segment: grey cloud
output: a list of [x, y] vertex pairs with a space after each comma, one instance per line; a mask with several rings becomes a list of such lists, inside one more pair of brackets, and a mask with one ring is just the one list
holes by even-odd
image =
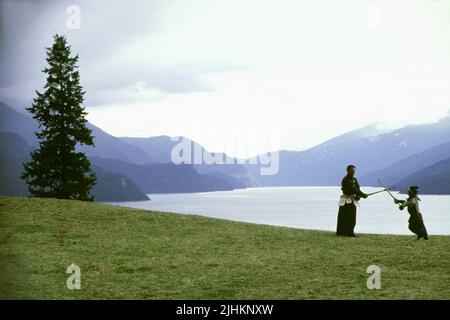
[[[129, 1], [109, 1], [105, 0], [87, 1], [64, 0], [60, 1], [45, 0], [41, 1], [23, 0], [24, 1], [2, 0], [0, 4], [0, 67], [1, 71], [0, 76], [1, 99], [21, 104], [30, 102], [35, 91], [30, 91], [30, 82], [38, 91], [45, 77], [41, 72], [45, 65], [45, 48], [51, 45], [53, 35], [58, 32], [66, 35], [74, 53], [79, 54], [81, 78], [92, 104], [108, 102], [99, 98], [102, 94], [96, 94], [97, 90], [102, 91], [123, 90], [139, 82], [144, 82], [149, 87], [168, 93], [180, 93], [210, 90], [212, 89], [203, 81], [200, 74], [208, 71], [197, 66], [173, 65], [159, 66], [150, 60], [147, 66], [130, 63], [117, 63], [115, 57], [118, 50], [149, 35], [158, 33], [161, 23], [158, 13], [167, 2], [162, 0], [152, 1], [139, 0]], [[70, 30], [66, 27], [67, 15], [66, 10], [69, 5], [79, 5], [81, 12], [81, 30]]]
[[113, 68], [109, 71], [99, 72], [101, 75], [94, 78], [90, 78], [86, 83], [85, 87], [87, 92], [86, 97], [87, 103], [92, 106], [110, 103], [131, 102], [140, 97], [139, 92], [135, 92], [131, 89], [139, 83], [144, 90], [155, 89], [163, 94], [176, 93], [201, 92], [214, 90], [198, 75], [182, 71], [182, 68], [178, 69], [175, 68], [166, 70], [162, 69], [132, 70], [124, 68]]

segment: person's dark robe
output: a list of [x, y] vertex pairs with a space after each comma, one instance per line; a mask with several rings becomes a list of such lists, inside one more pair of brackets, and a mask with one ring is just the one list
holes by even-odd
[[419, 199], [415, 196], [411, 196], [405, 201], [401, 201], [400, 209], [403, 210], [406, 206], [410, 217], [408, 223], [408, 229], [412, 232], [417, 235], [418, 239], [423, 238], [428, 238], [428, 234], [424, 223], [422, 214], [420, 212], [418, 203]]
[[[356, 216], [357, 210], [356, 206], [353, 201], [350, 203], [346, 203], [339, 207], [337, 222], [336, 234], [344, 236], [354, 236], [354, 230], [356, 223]], [[361, 197], [364, 197], [365, 195], [360, 189], [359, 183], [356, 178], [348, 175], [343, 178], [341, 183], [342, 187], [341, 189], [344, 195], [349, 197], [353, 197], [353, 199], [357, 200]]]

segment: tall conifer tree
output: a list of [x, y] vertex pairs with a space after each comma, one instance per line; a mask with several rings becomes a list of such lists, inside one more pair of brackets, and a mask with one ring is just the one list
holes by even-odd
[[36, 135], [39, 140], [39, 147], [31, 153], [31, 161], [24, 164], [24, 171], [21, 177], [28, 183], [28, 189], [33, 196], [66, 199], [91, 200], [90, 190], [95, 183], [96, 177], [90, 166], [90, 162], [84, 153], [75, 151], [77, 145], [94, 146], [91, 130], [86, 126], [87, 121], [85, 117], [87, 113], [83, 106], [84, 92], [80, 84], [80, 78], [78, 70], [78, 55], [71, 57], [71, 50], [64, 36], [55, 35], [53, 47], [47, 49], [47, 60], [48, 66], [42, 71], [46, 74], [47, 80], [43, 93], [36, 91], [37, 96], [31, 107], [27, 109], [38, 123], [39, 129]]

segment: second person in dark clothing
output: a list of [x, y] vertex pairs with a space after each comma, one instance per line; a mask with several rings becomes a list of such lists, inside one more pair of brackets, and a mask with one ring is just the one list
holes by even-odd
[[410, 186], [408, 192], [408, 196], [409, 196], [407, 200], [395, 200], [395, 204], [399, 204], [399, 209], [402, 210], [406, 207], [410, 216], [408, 223], [408, 227], [410, 231], [417, 235], [418, 240], [422, 238], [428, 241], [428, 234], [426, 228], [424, 224], [423, 217], [420, 211], [419, 207], [418, 186]]

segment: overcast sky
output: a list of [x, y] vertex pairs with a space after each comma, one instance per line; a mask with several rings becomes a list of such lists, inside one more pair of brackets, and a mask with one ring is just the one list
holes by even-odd
[[[72, 47], [72, 51], [80, 56], [81, 81], [87, 93], [85, 103], [90, 121], [113, 135], [124, 136], [185, 135], [197, 140], [212, 151], [223, 151], [225, 139], [233, 136], [240, 137], [242, 143], [250, 139], [267, 140], [269, 136], [282, 149], [301, 150], [347, 131], [375, 122], [387, 122], [395, 125], [435, 121], [444, 116], [450, 108], [450, 0], [341, 0], [294, 0], [225, 0], [85, 1], [0, 1], [0, 99], [17, 108], [28, 106], [34, 96], [34, 90], [43, 88], [44, 47], [50, 47], [54, 33], [65, 34]], [[69, 5], [78, 5], [81, 13], [80, 29], [69, 29], [67, 23], [73, 12], [66, 13]], [[225, 150], [233, 155], [250, 156], [255, 150]]]

